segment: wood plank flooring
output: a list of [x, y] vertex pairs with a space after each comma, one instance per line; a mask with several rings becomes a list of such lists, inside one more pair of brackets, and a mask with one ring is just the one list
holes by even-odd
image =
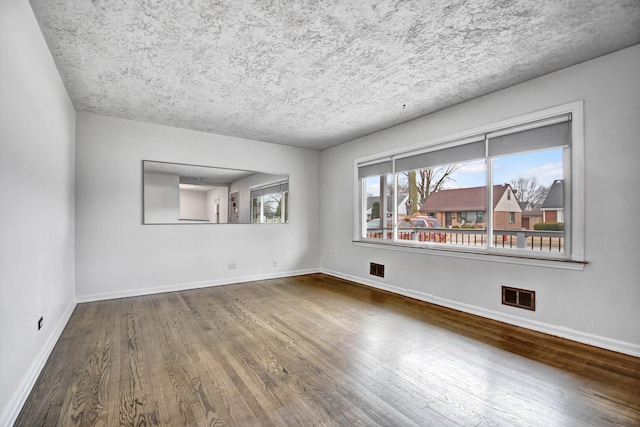
[[78, 305], [18, 418], [16, 426], [457, 426], [640, 426], [640, 359], [564, 340], [317, 274], [304, 276], [91, 303]]

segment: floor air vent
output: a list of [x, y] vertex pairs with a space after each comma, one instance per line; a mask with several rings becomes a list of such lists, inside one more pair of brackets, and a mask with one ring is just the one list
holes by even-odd
[[370, 274], [376, 276], [380, 277], [384, 277], [384, 265], [380, 264], [372, 263], [370, 263]]
[[535, 311], [535, 291], [521, 289], [504, 286], [502, 286], [502, 304], [526, 309]]

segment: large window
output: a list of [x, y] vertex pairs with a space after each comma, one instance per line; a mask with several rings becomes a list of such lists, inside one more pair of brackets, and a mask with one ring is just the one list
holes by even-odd
[[[544, 258], [575, 261], [582, 261], [581, 214], [582, 199], [576, 178], [582, 180], [581, 103], [576, 103], [487, 127], [484, 131], [447, 139], [405, 152], [391, 153], [379, 158], [356, 161], [359, 187], [359, 230], [355, 240], [455, 252], [486, 253], [524, 258]], [[572, 129], [579, 129], [579, 139], [573, 134]], [[581, 123], [574, 124], [576, 112]]]
[[282, 182], [266, 186], [251, 189], [250, 198], [251, 196], [251, 223], [288, 223], [288, 182]]

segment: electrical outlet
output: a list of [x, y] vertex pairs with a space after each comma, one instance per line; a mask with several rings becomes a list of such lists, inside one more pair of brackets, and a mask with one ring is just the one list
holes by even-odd
[[231, 263], [228, 265], [228, 269], [232, 270], [237, 268], [237, 264], [235, 263]]
[[38, 329], [39, 331], [43, 326], [43, 317], [41, 316], [37, 323]]
[[273, 262], [273, 267], [278, 267], [278, 262], [279, 261], [275, 260]]

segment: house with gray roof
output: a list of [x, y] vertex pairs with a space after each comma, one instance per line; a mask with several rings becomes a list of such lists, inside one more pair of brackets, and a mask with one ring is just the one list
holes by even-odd
[[543, 222], [564, 222], [564, 203], [563, 180], [559, 179], [560, 180], [555, 180], [551, 186], [547, 196], [541, 206], [541, 208], [543, 215]]

